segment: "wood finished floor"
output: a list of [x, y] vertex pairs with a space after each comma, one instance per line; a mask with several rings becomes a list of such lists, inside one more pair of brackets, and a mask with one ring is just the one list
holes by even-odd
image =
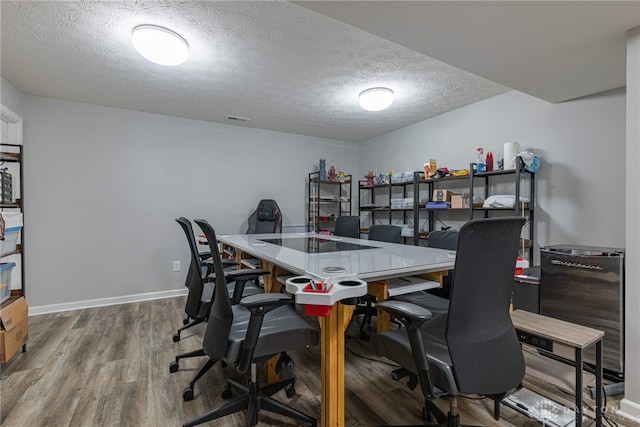
[[[181, 342], [173, 343], [171, 338], [182, 319], [184, 298], [168, 299], [34, 316], [29, 319], [30, 334], [27, 352], [18, 355], [2, 367], [0, 424], [7, 427], [44, 426], [176, 426], [224, 403], [219, 392], [227, 377], [244, 381], [232, 367], [222, 368], [217, 364], [196, 384], [194, 401], [183, 402], [181, 393], [205, 358], [199, 358], [182, 361], [178, 372], [171, 374], [167, 367], [177, 353], [193, 350], [200, 347], [204, 324], [185, 331]], [[417, 389], [412, 391], [402, 382], [393, 381], [389, 374], [393, 368], [385, 363], [366, 359], [357, 355], [380, 359], [372, 355], [368, 342], [358, 339], [357, 322], [353, 321], [347, 332], [346, 373], [346, 426], [407, 425], [421, 423], [422, 396]], [[289, 400], [282, 391], [274, 397], [315, 417], [319, 416], [320, 402], [319, 347], [291, 353], [296, 364], [294, 371], [284, 370], [283, 376], [295, 375], [297, 395]], [[458, 399], [462, 422], [492, 426], [537, 426], [541, 425], [503, 405], [501, 422], [492, 419], [492, 401]], [[528, 373], [525, 384], [531, 388], [557, 395], [558, 400], [570, 404], [573, 397], [554, 386]], [[297, 426], [297, 422], [261, 411], [259, 418], [259, 426]], [[244, 425], [244, 414], [239, 413], [205, 425], [236, 426]], [[616, 417], [619, 426], [639, 426]], [[609, 408], [616, 408], [620, 399], [609, 398]], [[437, 404], [446, 411], [448, 405], [440, 400]]]

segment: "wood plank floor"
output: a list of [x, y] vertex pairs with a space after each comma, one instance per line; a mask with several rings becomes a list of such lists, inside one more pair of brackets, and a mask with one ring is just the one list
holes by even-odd
[[[232, 367], [215, 366], [196, 384], [194, 401], [183, 402], [181, 393], [204, 360], [200, 358], [182, 361], [179, 372], [171, 374], [168, 367], [176, 354], [200, 348], [204, 325], [199, 325], [184, 332], [181, 342], [173, 343], [171, 337], [182, 321], [184, 298], [168, 299], [34, 316], [29, 319], [30, 334], [27, 352], [18, 355], [2, 367], [0, 424], [7, 427], [44, 426], [176, 426], [224, 403], [219, 393], [227, 377], [245, 382]], [[411, 391], [403, 382], [393, 381], [390, 377], [391, 366], [386, 361], [374, 356], [367, 341], [359, 339], [356, 318], [347, 331], [346, 376], [346, 426], [407, 425], [421, 423], [422, 396], [418, 390]], [[296, 365], [293, 371], [284, 370], [283, 376], [295, 375], [297, 395], [290, 399], [281, 391], [274, 397], [318, 418], [320, 408], [319, 347], [291, 353]], [[511, 426], [537, 426], [541, 425], [503, 405], [501, 422], [492, 419], [492, 402], [487, 399], [458, 399], [462, 421], [471, 424]], [[552, 384], [554, 374], [548, 379], [534, 373], [527, 373], [526, 386], [550, 394], [569, 406], [573, 398], [562, 384]], [[259, 418], [260, 426], [297, 426], [296, 422], [261, 411]], [[622, 419], [614, 413], [620, 401], [612, 397], [608, 403], [608, 415], [620, 426], [639, 426]], [[245, 425], [242, 412], [208, 424], [218, 426], [234, 426]], [[439, 400], [438, 405], [446, 411], [447, 403]]]

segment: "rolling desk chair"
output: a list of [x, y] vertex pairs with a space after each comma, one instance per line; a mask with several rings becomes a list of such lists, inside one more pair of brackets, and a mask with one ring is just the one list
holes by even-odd
[[334, 235], [338, 236], [354, 238], [359, 238], [360, 224], [360, 218], [357, 216], [340, 216], [337, 217], [334, 231]]
[[[183, 321], [183, 326], [179, 328], [173, 337], [173, 342], [178, 342], [182, 331], [203, 322], [207, 317], [209, 307], [205, 305], [210, 299], [213, 293], [213, 283], [207, 278], [213, 271], [213, 266], [210, 252], [198, 252], [195, 242], [195, 237], [191, 223], [186, 217], [180, 217], [175, 219], [185, 233], [190, 249], [191, 259], [185, 282], [188, 292], [185, 308], [186, 317]], [[234, 262], [225, 261], [222, 266], [226, 267], [236, 266]]]
[[[282, 233], [282, 213], [276, 201], [272, 199], [263, 199], [259, 201], [258, 205], [248, 218], [248, 228], [246, 234], [255, 234], [278, 233]], [[250, 268], [257, 268], [259, 264], [259, 260], [252, 258], [245, 258], [238, 261], [243, 265]], [[255, 285], [259, 285], [258, 281]]]
[[246, 426], [256, 426], [258, 419], [258, 411], [262, 409], [280, 414], [316, 426], [316, 420], [310, 416], [275, 400], [271, 396], [284, 388], [290, 398], [295, 392], [294, 386], [295, 378], [290, 378], [261, 388], [258, 384], [256, 364], [284, 351], [299, 349], [318, 344], [319, 338], [319, 331], [293, 308], [294, 301], [291, 295], [276, 293], [259, 294], [243, 298], [239, 305], [231, 305], [219, 255], [215, 231], [205, 220], [195, 220], [207, 237], [213, 257], [216, 276], [220, 278], [216, 287], [214, 299], [203, 342], [203, 348], [213, 363], [220, 361], [234, 366], [243, 374], [250, 371], [250, 380], [248, 387], [230, 380], [227, 387], [223, 393], [223, 397], [231, 397], [231, 389], [239, 390], [244, 393], [221, 407], [212, 410], [184, 424], [184, 426], [193, 426], [247, 409]]
[[[191, 262], [187, 278], [187, 286], [189, 290], [185, 310], [189, 316], [195, 319], [188, 325], [179, 329], [177, 334], [178, 340], [174, 334], [173, 342], [179, 341], [179, 332], [187, 327], [207, 321], [211, 306], [217, 279], [215, 273], [203, 276], [202, 271], [209, 271], [202, 264], [200, 255], [198, 252], [192, 226], [188, 219], [181, 217], [176, 219], [186, 234], [191, 255]], [[246, 270], [239, 270], [223, 271], [224, 276], [231, 282], [227, 285], [232, 304], [237, 304], [243, 296], [252, 295], [262, 293], [257, 287], [246, 282], [255, 280], [260, 276], [269, 272], [265, 270]], [[187, 401], [193, 399], [193, 388], [198, 379], [208, 371], [213, 364], [207, 361], [198, 372], [187, 388], [183, 392], [183, 399]], [[179, 371], [179, 359], [206, 356], [205, 351], [201, 348], [197, 350], [177, 355], [169, 367], [171, 373]]]
[[[425, 399], [424, 416], [430, 421], [432, 413], [441, 425], [451, 427], [460, 426], [456, 397], [459, 393], [484, 395], [494, 399], [494, 417], [499, 420], [499, 403], [506, 394], [521, 386], [525, 371], [524, 357], [509, 312], [513, 275], [521, 230], [525, 220], [518, 217], [504, 217], [472, 220], [461, 227], [460, 231], [448, 313], [434, 316], [426, 309], [404, 301], [386, 301], [379, 303], [378, 307], [386, 310], [402, 322], [406, 328], [375, 335], [372, 343], [377, 354], [389, 358], [417, 376]], [[432, 402], [440, 396], [450, 401], [450, 411], [446, 417]]]
[[[368, 231], [368, 240], [392, 243], [401, 243], [401, 233], [402, 229], [400, 226], [380, 224], [371, 225]], [[360, 337], [364, 339], [367, 338], [364, 328], [371, 323], [371, 319], [377, 313], [377, 309], [373, 305], [376, 301], [376, 297], [367, 293], [359, 299], [362, 304], [360, 304], [354, 309], [354, 315], [363, 314], [363, 317], [360, 326]]]

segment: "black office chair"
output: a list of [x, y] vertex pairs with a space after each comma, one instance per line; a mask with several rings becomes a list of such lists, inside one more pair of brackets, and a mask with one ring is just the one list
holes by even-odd
[[310, 416], [275, 400], [270, 396], [285, 388], [288, 396], [293, 395], [295, 378], [291, 378], [260, 388], [257, 381], [256, 363], [264, 361], [284, 351], [299, 349], [318, 344], [319, 332], [312, 324], [295, 311], [291, 294], [267, 293], [243, 298], [239, 305], [231, 305], [227, 288], [224, 284], [224, 274], [219, 258], [215, 233], [211, 226], [204, 220], [195, 220], [205, 233], [212, 251], [216, 276], [222, 278], [216, 287], [214, 300], [203, 342], [203, 347], [213, 363], [220, 360], [234, 366], [243, 374], [250, 370], [250, 380], [248, 387], [230, 380], [227, 387], [223, 393], [223, 397], [229, 397], [231, 389], [240, 390], [242, 394], [221, 407], [212, 410], [184, 424], [184, 426], [193, 426], [237, 412], [248, 409], [246, 426], [256, 426], [258, 419], [258, 411], [262, 409], [296, 419], [316, 427], [316, 420]]
[[[430, 421], [432, 413], [441, 425], [451, 427], [460, 426], [456, 397], [459, 393], [484, 395], [494, 399], [495, 418], [499, 420], [499, 403], [506, 394], [521, 386], [525, 371], [524, 357], [509, 312], [514, 267], [518, 251], [518, 244], [524, 219], [515, 217], [471, 220], [460, 229], [448, 314], [433, 315], [426, 309], [404, 301], [385, 301], [377, 304], [401, 321], [407, 327], [376, 335], [373, 340], [375, 352], [394, 361], [417, 377], [425, 398], [424, 417]], [[440, 396], [450, 401], [450, 411], [446, 417], [432, 402]]]
[[[203, 266], [197, 247], [192, 227], [188, 219], [182, 217], [175, 219], [186, 233], [191, 255], [191, 262], [188, 275], [187, 284], [189, 291], [185, 311], [193, 320], [189, 325], [179, 329], [177, 334], [178, 340], [174, 334], [174, 342], [179, 340], [179, 332], [186, 327], [207, 321], [209, 315], [215, 288], [215, 284], [218, 280], [215, 273], [207, 274], [209, 270]], [[224, 275], [229, 282], [226, 286], [233, 304], [237, 304], [243, 296], [252, 295], [261, 293], [260, 289], [247, 281], [255, 281], [257, 277], [268, 273], [268, 270], [245, 270], [222, 271]], [[183, 392], [183, 399], [187, 401], [193, 399], [193, 389], [196, 382], [214, 365], [207, 360]], [[171, 373], [179, 371], [179, 363], [180, 359], [205, 356], [205, 351], [201, 348], [197, 350], [177, 355], [174, 361], [170, 363], [169, 369]], [[222, 259], [217, 260], [222, 264]], [[201, 274], [204, 270], [207, 273]]]
[[[443, 283], [441, 288], [433, 289], [395, 296], [392, 300], [406, 301], [418, 305], [431, 311], [433, 315], [444, 313], [448, 311], [450, 292], [450, 284], [455, 270], [450, 270], [447, 275], [443, 277]], [[456, 230], [437, 230], [430, 233], [427, 240], [427, 246], [440, 249], [445, 249], [455, 251], [457, 247], [459, 232]]]
[[[368, 240], [392, 243], [401, 243], [401, 233], [402, 229], [400, 226], [381, 224], [374, 224], [369, 227], [368, 234]], [[363, 314], [363, 317], [360, 326], [360, 337], [364, 339], [368, 338], [368, 337], [364, 330], [366, 326], [371, 324], [371, 318], [377, 314], [377, 310], [374, 306], [377, 300], [375, 296], [367, 294], [359, 298], [359, 302], [354, 311], [354, 315]]]
[[[189, 220], [183, 216], [175, 219], [183, 230], [187, 239], [190, 249], [191, 259], [185, 282], [188, 292], [187, 298], [184, 311], [186, 316], [183, 320], [183, 326], [179, 328], [173, 336], [173, 341], [178, 343], [182, 331], [203, 322], [206, 318], [210, 307], [205, 304], [210, 301], [213, 292], [213, 283], [206, 277], [213, 273], [213, 266], [210, 252], [198, 252], [192, 226]], [[235, 262], [226, 260], [222, 263], [225, 268], [235, 266]]]
[[357, 216], [338, 216], [336, 220], [334, 231], [334, 235], [338, 236], [354, 238], [359, 238], [360, 224], [360, 218]]
[[247, 234], [277, 233], [281, 233], [282, 229], [282, 213], [276, 201], [271, 199], [262, 199], [259, 202], [257, 207], [248, 218], [248, 227]]
[[[250, 215], [248, 219], [248, 228], [246, 234], [255, 234], [278, 233], [282, 233], [282, 213], [276, 201], [272, 199], [261, 199], [256, 208]], [[259, 264], [258, 259], [248, 257], [238, 261], [243, 265], [250, 268], [257, 268]], [[256, 286], [261, 284], [256, 280]]]

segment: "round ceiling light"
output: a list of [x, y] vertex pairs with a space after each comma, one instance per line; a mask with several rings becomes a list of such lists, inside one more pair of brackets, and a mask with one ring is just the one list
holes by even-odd
[[185, 39], [178, 34], [168, 29], [153, 25], [141, 25], [134, 28], [132, 34], [132, 42], [134, 47], [142, 56], [151, 61], [160, 65], [173, 66], [182, 64], [188, 59], [188, 45]]
[[394, 98], [393, 91], [387, 88], [380, 87], [368, 89], [360, 93], [359, 98], [360, 107], [368, 111], [380, 111], [388, 108], [393, 102]]

